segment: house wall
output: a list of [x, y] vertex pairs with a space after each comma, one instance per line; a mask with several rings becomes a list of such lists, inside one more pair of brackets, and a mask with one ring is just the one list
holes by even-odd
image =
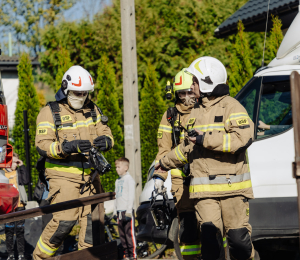
[[19, 81], [17, 71], [2, 71], [1, 74], [2, 81], [4, 94], [6, 99], [6, 103], [8, 111], [8, 123], [10, 131], [13, 129], [15, 116], [14, 116], [16, 108], [16, 104], [18, 97], [18, 93]]

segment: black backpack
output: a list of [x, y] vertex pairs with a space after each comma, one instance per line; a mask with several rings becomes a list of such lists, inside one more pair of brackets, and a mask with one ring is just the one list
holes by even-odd
[[21, 185], [28, 185], [30, 181], [30, 177], [28, 172], [27, 171], [26, 167], [23, 165], [21, 166], [19, 166], [17, 170], [18, 176], [18, 184]]

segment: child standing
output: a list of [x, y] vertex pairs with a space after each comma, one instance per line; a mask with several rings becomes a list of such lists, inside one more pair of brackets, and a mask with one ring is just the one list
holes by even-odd
[[135, 181], [131, 176], [128, 171], [129, 167], [129, 161], [126, 157], [121, 157], [115, 161], [116, 169], [119, 176], [115, 183], [116, 200], [114, 206], [114, 215], [118, 214], [117, 215], [118, 219], [118, 226], [119, 234], [122, 245], [124, 249], [125, 258], [122, 260], [134, 260], [137, 258], [136, 251], [135, 224], [134, 212], [133, 205], [134, 207], [135, 191]]

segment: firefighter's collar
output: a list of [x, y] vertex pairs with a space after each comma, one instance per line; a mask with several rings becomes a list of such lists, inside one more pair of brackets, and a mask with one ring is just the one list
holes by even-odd
[[186, 106], [183, 104], [179, 102], [177, 104], [176, 102], [176, 107], [179, 112], [183, 114], [187, 114], [190, 113], [194, 106], [194, 104], [190, 106]]
[[204, 97], [202, 100], [202, 105], [205, 107], [210, 107], [221, 101], [223, 99], [229, 95], [223, 95], [225, 96], [215, 97], [212, 99], [208, 97]]

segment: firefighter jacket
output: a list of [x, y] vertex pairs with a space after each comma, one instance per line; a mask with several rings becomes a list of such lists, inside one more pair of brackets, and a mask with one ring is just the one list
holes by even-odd
[[[82, 140], [89, 140], [93, 145], [93, 140], [99, 136], [105, 135], [112, 139], [112, 144], [114, 144], [113, 137], [110, 129], [108, 126], [101, 123], [101, 116], [95, 105], [88, 99], [82, 109], [75, 110], [70, 107], [65, 99], [57, 103], [59, 104], [61, 124], [57, 130], [59, 140], [57, 140], [56, 134], [56, 130], [52, 112], [49, 106], [45, 106], [40, 112], [37, 118], [37, 127], [35, 143], [37, 150], [41, 156], [46, 157], [45, 170], [46, 179], [53, 178], [63, 178], [77, 182], [84, 183], [84, 179], [82, 175], [86, 176], [90, 174], [90, 168], [87, 157], [81, 154], [73, 154], [69, 155], [64, 153], [62, 146], [63, 141]], [[91, 114], [91, 103], [96, 113], [96, 120], [94, 121]]]
[[248, 160], [246, 150], [252, 144], [254, 129], [254, 125], [243, 106], [236, 100], [229, 96], [229, 87], [227, 95], [207, 97], [203, 98], [201, 104], [197, 103], [191, 113], [186, 127], [197, 129], [204, 132], [201, 145], [195, 145], [186, 137], [184, 141], [164, 157], [160, 161], [162, 168], [166, 170], [181, 167], [186, 163], [190, 163], [191, 178], [190, 189], [190, 198], [200, 198], [242, 195], [248, 198], [253, 198], [253, 194]]
[[[164, 114], [160, 123], [157, 135], [157, 141], [159, 150], [156, 157], [155, 161], [157, 162], [167, 154], [174, 148], [173, 139], [172, 134], [173, 136], [173, 130], [170, 122], [168, 121], [167, 116], [167, 110]], [[191, 106], [186, 106], [181, 103], [177, 103], [176, 106], [177, 111], [178, 111], [176, 120], [174, 126], [178, 127], [179, 125], [179, 119], [181, 125], [184, 126], [186, 125], [188, 119], [190, 114], [193, 107], [193, 105]], [[179, 143], [181, 143], [184, 139], [185, 135], [184, 131], [181, 127], [180, 130]], [[172, 170], [172, 175], [177, 174], [183, 177], [185, 177], [182, 171], [177, 169], [173, 169], [175, 170]], [[168, 176], [167, 172], [165, 173], [156, 174], [153, 176], [157, 176], [165, 180], [166, 180], [167, 176]]]

